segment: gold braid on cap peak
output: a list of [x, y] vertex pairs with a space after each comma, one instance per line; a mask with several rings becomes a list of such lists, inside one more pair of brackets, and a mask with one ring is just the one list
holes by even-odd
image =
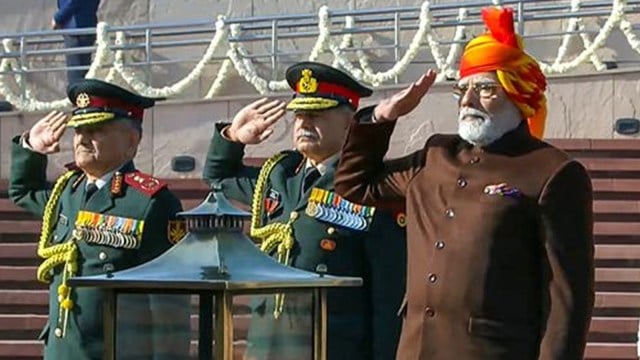
[[98, 112], [96, 113], [78, 114], [72, 116], [67, 125], [67, 126], [74, 127], [89, 125], [92, 125], [113, 119], [117, 116], [113, 113], [107, 112]]
[[315, 97], [298, 97], [291, 100], [287, 106], [287, 109], [292, 110], [322, 110], [334, 107], [338, 105], [339, 101], [332, 99], [323, 98]]

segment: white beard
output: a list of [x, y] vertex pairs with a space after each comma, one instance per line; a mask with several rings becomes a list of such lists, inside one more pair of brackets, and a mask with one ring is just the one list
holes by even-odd
[[462, 107], [459, 112], [458, 121], [458, 133], [461, 138], [470, 143], [477, 146], [485, 146], [490, 144], [502, 137], [506, 133], [514, 129], [520, 124], [521, 120], [517, 117], [513, 116], [497, 117], [492, 116], [482, 111], [472, 108], [466, 107]]

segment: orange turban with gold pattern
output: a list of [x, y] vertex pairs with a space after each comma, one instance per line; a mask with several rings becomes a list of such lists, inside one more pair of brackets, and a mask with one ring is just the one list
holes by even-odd
[[492, 7], [482, 9], [481, 15], [488, 29], [488, 32], [471, 40], [466, 46], [460, 62], [460, 74], [461, 78], [478, 73], [496, 71], [498, 80], [511, 100], [515, 103], [527, 120], [530, 131], [536, 138], [541, 138], [544, 132], [547, 111], [546, 98], [544, 93], [546, 89], [546, 79], [537, 61], [524, 51], [522, 38], [514, 32], [513, 12], [511, 8]]

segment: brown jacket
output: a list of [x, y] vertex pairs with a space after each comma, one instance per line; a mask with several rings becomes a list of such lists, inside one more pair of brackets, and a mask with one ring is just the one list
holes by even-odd
[[[335, 179], [335, 189], [351, 201], [381, 206], [406, 200], [408, 241], [407, 295], [400, 313], [405, 316], [397, 360], [480, 359], [550, 359], [565, 360], [582, 359], [594, 300], [594, 260], [591, 181], [584, 168], [562, 151], [532, 137], [524, 123], [486, 148], [475, 147], [455, 135], [433, 135], [423, 149], [400, 159], [383, 161], [395, 123], [381, 124], [356, 123], [351, 127]], [[370, 116], [370, 108], [358, 115], [363, 120]]]

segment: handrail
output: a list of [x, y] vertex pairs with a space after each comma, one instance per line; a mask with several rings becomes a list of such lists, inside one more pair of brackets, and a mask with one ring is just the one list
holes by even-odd
[[[305, 51], [287, 46], [286, 40], [307, 39], [311, 40], [322, 35], [317, 13], [279, 14], [224, 19], [225, 31], [235, 26], [242, 30], [237, 34], [230, 31], [223, 40], [230, 46], [247, 47], [255, 43], [260, 50], [242, 54], [243, 58], [260, 63], [269, 68], [271, 80], [276, 80], [281, 71], [281, 64], [291, 62], [294, 56], [304, 55]], [[157, 59], [153, 51], [210, 45], [212, 37], [216, 36], [216, 20], [207, 19], [190, 21], [114, 26], [107, 26], [106, 36], [112, 40], [119, 34], [127, 38], [127, 44], [110, 43], [107, 47], [108, 52], [139, 53], [143, 58], [126, 60], [126, 66], [133, 68], [147, 68], [146, 75], [151, 83], [153, 73], [150, 67], [159, 65], [192, 63], [199, 60], [193, 52], [167, 59]], [[342, 50], [346, 53], [366, 51], [392, 51], [395, 62], [399, 61], [403, 51], [409, 48], [407, 36], [419, 29], [422, 6], [397, 6], [370, 9], [330, 10], [328, 24], [331, 28], [331, 34], [334, 38], [369, 34], [388, 37], [391, 42], [383, 44], [358, 44]], [[500, 4], [513, 7], [516, 13], [516, 23], [518, 31], [528, 42], [532, 40], [565, 37], [569, 35], [592, 36], [598, 33], [599, 29], [583, 28], [543, 31], [530, 29], [526, 24], [544, 21], [562, 21], [573, 19], [604, 18], [611, 14], [613, 3], [617, 0], [581, 0], [577, 10], [572, 8], [572, 1], [544, 0], [502, 0]], [[0, 39], [10, 40], [14, 45], [12, 50], [0, 52], [0, 59], [15, 59], [17, 67], [0, 69], [0, 76], [19, 75], [18, 82], [22, 95], [26, 96], [26, 83], [23, 75], [31, 73], [58, 72], [69, 70], [66, 66], [54, 65], [45, 65], [41, 68], [28, 68], [29, 61], [91, 51], [95, 53], [99, 46], [65, 49], [62, 45], [62, 35], [78, 35], [97, 34], [97, 29], [82, 29], [29, 31], [0, 35]], [[430, 4], [429, 9], [431, 17], [429, 28], [435, 31], [451, 32], [458, 27], [467, 27], [475, 32], [481, 31], [479, 15], [481, 7], [493, 4], [493, 0], [471, 0], [458, 3]], [[640, 14], [640, 0], [624, 0], [624, 14]], [[448, 35], [437, 40], [441, 46], [461, 45], [467, 38], [452, 38]], [[210, 62], [222, 63], [229, 60], [226, 54], [219, 52], [210, 56]], [[460, 19], [460, 9], [466, 9], [466, 18]], [[348, 28], [345, 24], [352, 19], [356, 25]], [[436, 62], [435, 58], [424, 58], [422, 62]], [[88, 65], [73, 69], [88, 69]], [[0, 83], [0, 97], [3, 88]], [[42, 44], [48, 48], [41, 49]]]

